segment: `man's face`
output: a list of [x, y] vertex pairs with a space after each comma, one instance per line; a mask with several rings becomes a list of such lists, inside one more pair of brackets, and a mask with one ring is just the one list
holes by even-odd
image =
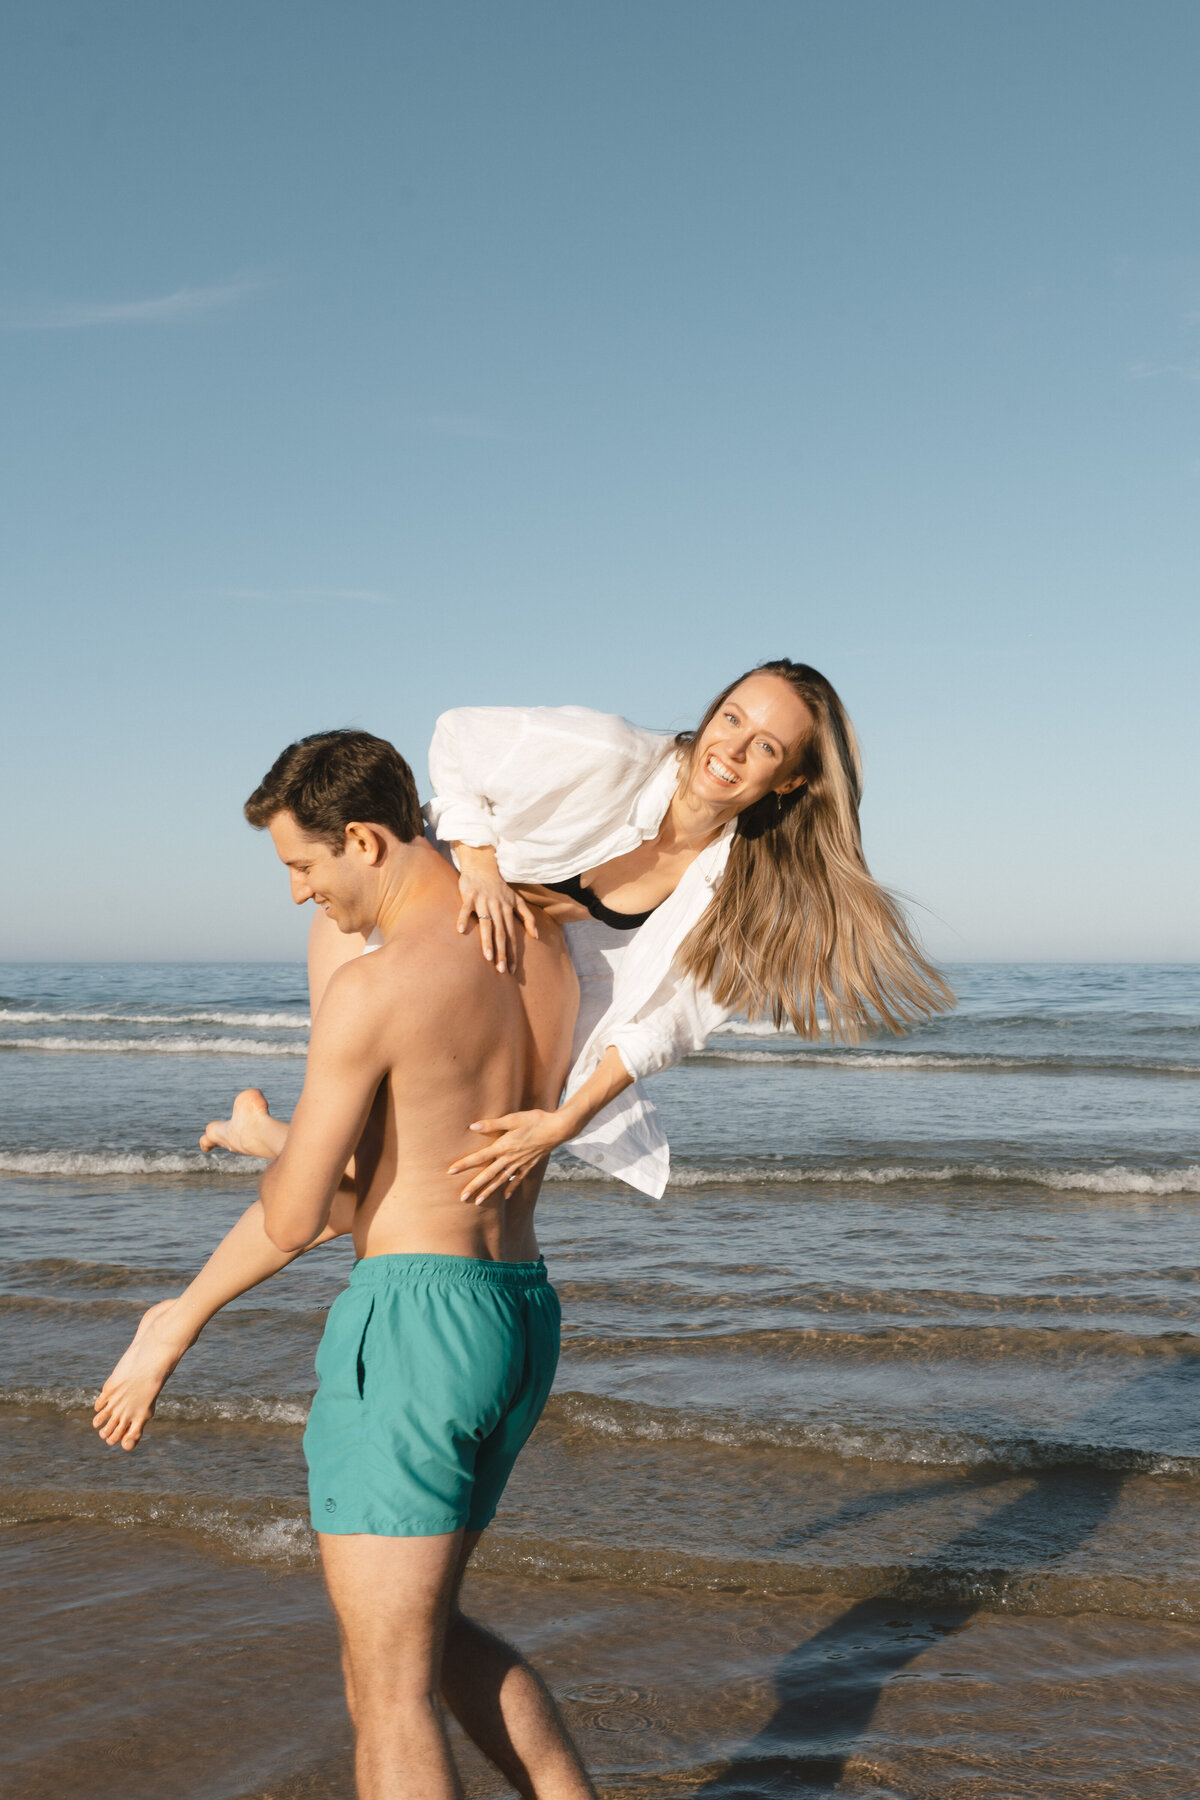
[[268, 829], [278, 855], [289, 872], [292, 897], [297, 906], [313, 899], [343, 932], [370, 932], [374, 923], [368, 877], [371, 866], [351, 826], [347, 831], [346, 847], [339, 856], [325, 839], [307, 835], [291, 812], [281, 811], [270, 820]]

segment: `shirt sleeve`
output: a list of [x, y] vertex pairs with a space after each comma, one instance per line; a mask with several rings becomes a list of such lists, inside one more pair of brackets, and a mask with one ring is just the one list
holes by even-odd
[[434, 793], [425, 810], [430, 823], [442, 842], [461, 842], [478, 847], [499, 845], [499, 833], [494, 817], [494, 802], [487, 789], [519, 736], [519, 710], [503, 708], [457, 708], [444, 713], [437, 719], [429, 753], [429, 768]]
[[426, 816], [441, 841], [494, 846], [503, 855], [504, 846], [538, 845], [544, 860], [569, 864], [581, 845], [595, 838], [598, 827], [616, 826], [628, 817], [649, 774], [662, 760], [667, 739], [638, 729], [619, 717], [576, 707], [462, 707], [443, 713], [437, 721], [428, 756], [433, 792]]
[[673, 1066], [686, 1056], [703, 1048], [712, 1032], [731, 1015], [733, 1009], [722, 1006], [692, 978], [673, 971], [635, 1021], [615, 1027], [608, 1036], [605, 1047], [615, 1047], [631, 1076], [639, 1080]]

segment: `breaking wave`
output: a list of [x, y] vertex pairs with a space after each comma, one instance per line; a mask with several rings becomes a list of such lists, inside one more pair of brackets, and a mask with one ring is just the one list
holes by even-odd
[[791, 1067], [803, 1066], [912, 1072], [1076, 1074], [1145, 1074], [1200, 1078], [1200, 1064], [1170, 1062], [1148, 1058], [1013, 1056], [967, 1053], [792, 1050], [738, 1050], [721, 1047], [695, 1053], [687, 1059], [692, 1064], [726, 1066]]
[[1014, 1434], [986, 1434], [964, 1430], [851, 1427], [832, 1421], [784, 1421], [731, 1412], [695, 1413], [616, 1398], [569, 1391], [553, 1394], [544, 1415], [560, 1432], [628, 1443], [708, 1444], [735, 1449], [783, 1449], [827, 1455], [845, 1461], [993, 1470], [1019, 1474], [1083, 1467], [1110, 1472], [1200, 1479], [1200, 1456], [1173, 1456], [1122, 1445]]
[[203, 1174], [252, 1177], [260, 1174], [267, 1164], [262, 1160], [237, 1156], [218, 1151], [207, 1155], [201, 1152], [89, 1152], [65, 1150], [0, 1152], [0, 1174], [88, 1176], [155, 1176]]
[[308, 1030], [310, 1023], [309, 1015], [290, 1012], [242, 1012], [210, 1009], [176, 1013], [164, 1012], [153, 1013], [111, 1012], [80, 1010], [27, 1010], [0, 1006], [0, 1023], [95, 1023], [161, 1026], [186, 1023], [241, 1026], [247, 1028]]
[[192, 1532], [240, 1557], [289, 1565], [316, 1560], [316, 1542], [304, 1512], [294, 1500], [279, 1498], [238, 1502], [211, 1496], [153, 1495], [127, 1489], [25, 1489], [0, 1487], [0, 1524], [31, 1523], [69, 1519], [127, 1527], [167, 1528]]
[[[664, 1355], [687, 1359], [751, 1354], [775, 1361], [833, 1359], [840, 1365], [868, 1362], [895, 1364], [914, 1361], [982, 1365], [1011, 1361], [1058, 1364], [1070, 1358], [1175, 1362], [1200, 1360], [1200, 1333], [1183, 1329], [1141, 1332], [1068, 1323], [1048, 1325], [1039, 1322], [1007, 1325], [930, 1323], [927, 1319], [900, 1325], [861, 1324], [854, 1315], [846, 1325], [757, 1326], [691, 1330], [686, 1334], [568, 1332], [562, 1343], [567, 1362], [591, 1362]], [[1020, 1295], [1011, 1304], [1018, 1309], [1026, 1298]]]
[[[1200, 1163], [1174, 1169], [1150, 1169], [1116, 1165], [1087, 1169], [1021, 1164], [944, 1163], [925, 1167], [914, 1164], [791, 1165], [787, 1164], [697, 1165], [675, 1164], [669, 1183], [675, 1189], [748, 1187], [781, 1189], [826, 1186], [1022, 1186], [1065, 1192], [1164, 1197], [1179, 1194], [1200, 1194]], [[90, 1176], [216, 1175], [253, 1177], [260, 1174], [266, 1163], [217, 1151], [93, 1151], [56, 1149], [0, 1151], [0, 1174]], [[555, 1158], [548, 1169], [547, 1185], [601, 1184], [617, 1188], [617, 1179], [584, 1163]]]
[[0, 1038], [0, 1051], [109, 1054], [240, 1055], [282, 1057], [303, 1057], [308, 1053], [306, 1044], [225, 1037], [204, 1038], [192, 1036], [153, 1038], [76, 1038], [47, 1036], [40, 1038]]
[[[230, 1423], [302, 1429], [309, 1410], [309, 1398], [243, 1395], [225, 1396], [195, 1396], [168, 1392], [157, 1403], [154, 1419], [193, 1424]], [[44, 1409], [57, 1413], [92, 1412], [96, 1391], [75, 1387], [35, 1387], [0, 1388], [0, 1406], [28, 1409]]]
[[[1117, 1165], [1093, 1169], [1059, 1169], [1047, 1166], [974, 1164], [907, 1165], [801, 1166], [782, 1164], [748, 1164], [740, 1166], [673, 1166], [670, 1179], [670, 1188], [741, 1187], [804, 1187], [822, 1185], [851, 1185], [881, 1187], [910, 1184], [1029, 1186], [1056, 1191], [1163, 1196], [1200, 1193], [1200, 1163], [1173, 1170], [1146, 1170]], [[614, 1178], [587, 1165], [551, 1161], [547, 1182], [601, 1182], [616, 1186]]]
[[[484, 1535], [472, 1565], [479, 1570], [557, 1583], [593, 1580], [635, 1589], [667, 1588], [747, 1594], [836, 1594], [851, 1599], [884, 1598], [908, 1603], [1059, 1617], [1085, 1611], [1132, 1618], [1200, 1619], [1200, 1585], [1184, 1577], [1167, 1583], [1117, 1572], [1003, 1567], [962, 1554], [873, 1563], [804, 1553], [707, 1555], [670, 1548], [537, 1535], [507, 1528], [502, 1520]], [[131, 1529], [176, 1530], [195, 1535], [241, 1559], [292, 1567], [316, 1561], [316, 1542], [299, 1497], [270, 1496], [238, 1503], [215, 1495], [154, 1495], [127, 1489], [30, 1489], [0, 1487], [0, 1524], [77, 1520]]]

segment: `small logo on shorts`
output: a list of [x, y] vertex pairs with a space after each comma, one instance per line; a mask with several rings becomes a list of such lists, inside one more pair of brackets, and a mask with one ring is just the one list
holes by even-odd
[[325, 1502], [325, 1509], [328, 1513], [332, 1513], [336, 1511], [336, 1500], [332, 1498], [327, 1498]]

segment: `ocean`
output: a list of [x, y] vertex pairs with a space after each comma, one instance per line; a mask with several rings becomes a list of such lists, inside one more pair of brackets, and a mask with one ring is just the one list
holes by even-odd
[[[960, 1009], [901, 1038], [847, 1049], [741, 1024], [650, 1085], [672, 1139], [673, 1181], [654, 1202], [563, 1156], [553, 1163], [538, 1211], [538, 1235], [564, 1306], [564, 1348], [556, 1389], [477, 1557], [468, 1603], [527, 1647], [554, 1686], [606, 1796], [853, 1794], [998, 1800], [1056, 1795], [1195, 1800], [1200, 1764], [1192, 1743], [1200, 1684], [1200, 1244], [1200, 966], [964, 965], [951, 969]], [[253, 1195], [254, 1167], [195, 1147], [200, 1130], [250, 1084], [286, 1116], [301, 1088], [307, 1021], [303, 968], [288, 964], [0, 964], [0, 1317], [0, 1544], [9, 1622], [1, 1649], [13, 1712], [0, 1760], [6, 1793], [59, 1800], [324, 1800], [351, 1793], [340, 1675], [306, 1519], [300, 1438], [324, 1314], [351, 1265], [342, 1244], [314, 1253], [219, 1316], [178, 1370], [143, 1443], [131, 1456], [105, 1448], [90, 1429], [90, 1401], [148, 1304], [179, 1290]], [[480, 1761], [466, 1761], [472, 1796], [508, 1791]]]

